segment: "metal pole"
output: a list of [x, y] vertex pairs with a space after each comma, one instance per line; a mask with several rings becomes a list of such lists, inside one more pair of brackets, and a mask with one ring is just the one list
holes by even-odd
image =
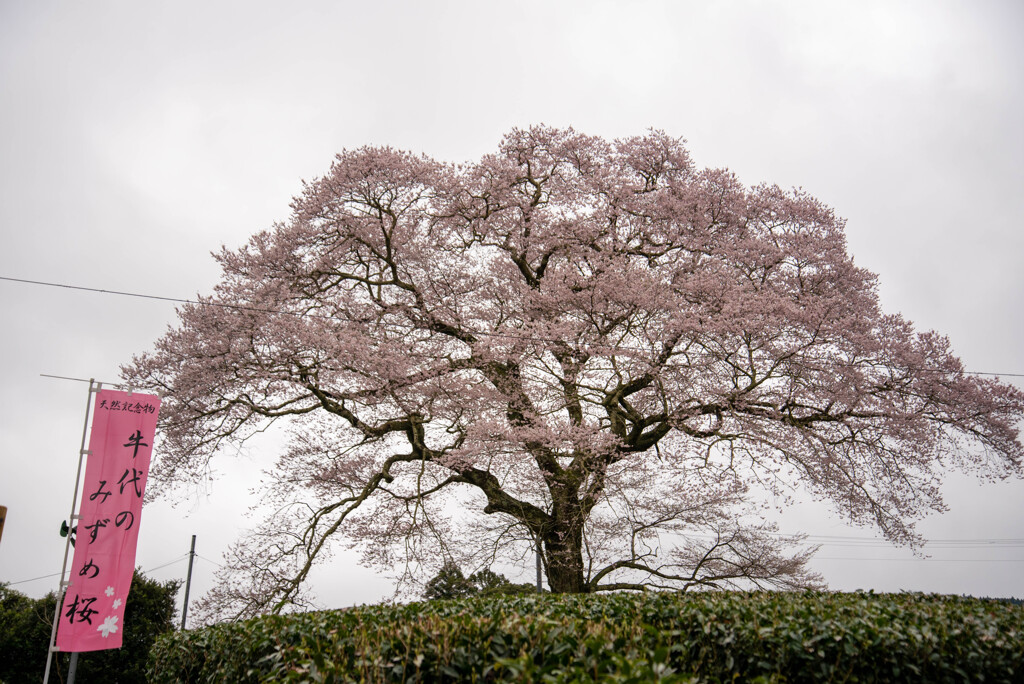
[[68, 684], [74, 684], [76, 676], [79, 656], [79, 652], [72, 652], [71, 654], [68, 673]]
[[[72, 532], [75, 526], [75, 522], [79, 517], [75, 512], [78, 502], [78, 495], [84, 458], [90, 451], [86, 449], [86, 441], [93, 394], [100, 391], [103, 383], [96, 383], [94, 379], [90, 379], [81, 443], [78, 466], [69, 520], [69, 529], [65, 544], [64, 556], [56, 605], [47, 654], [47, 660], [44, 675], [43, 684], [48, 684], [48, 681], [58, 625], [65, 592], [71, 581], [65, 582], [64, 578], [66, 573]], [[77, 652], [72, 657], [72, 665], [77, 666]]]
[[188, 604], [193, 565], [193, 561], [195, 556], [195, 551], [196, 535], [192, 535], [188, 569], [182, 612], [181, 629], [183, 632], [185, 629]]

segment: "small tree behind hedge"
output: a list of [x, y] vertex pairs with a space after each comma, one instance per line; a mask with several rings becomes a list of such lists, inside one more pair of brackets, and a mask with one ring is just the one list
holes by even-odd
[[503, 574], [493, 572], [488, 568], [478, 571], [466, 578], [456, 563], [449, 561], [442, 567], [441, 571], [427, 582], [423, 595], [428, 600], [460, 598], [477, 594], [485, 596], [500, 594], [513, 594], [532, 593], [536, 590], [532, 585], [511, 583]]
[[471, 574], [467, 579], [458, 565], [450, 560], [431, 578], [423, 592], [423, 597], [431, 600], [460, 598], [477, 594], [481, 596], [493, 596], [497, 594], [531, 594], [537, 591], [531, 584], [514, 584], [503, 574], [486, 567]]
[[460, 568], [454, 563], [448, 561], [436, 575], [427, 582], [424, 592], [424, 597], [431, 600], [438, 599], [450, 599], [468, 596], [476, 592], [476, 587], [466, 578]]

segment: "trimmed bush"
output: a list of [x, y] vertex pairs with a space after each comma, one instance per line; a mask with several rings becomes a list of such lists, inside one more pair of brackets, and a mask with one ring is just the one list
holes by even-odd
[[730, 682], [736, 680], [771, 682], [1019, 682], [1024, 671], [1024, 607], [1004, 602], [918, 594], [887, 595], [815, 593], [797, 594], [747, 593], [499, 596], [266, 617], [161, 637], [150, 654], [150, 682], [431, 682], [438, 681], [651, 682]]

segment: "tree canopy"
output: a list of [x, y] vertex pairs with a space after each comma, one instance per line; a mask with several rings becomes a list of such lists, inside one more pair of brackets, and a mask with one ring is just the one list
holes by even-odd
[[792, 588], [821, 583], [805, 566], [813, 550], [779, 534], [757, 501], [802, 487], [857, 523], [873, 525], [895, 543], [915, 543], [914, 521], [943, 507], [938, 484], [947, 467], [998, 478], [1023, 474], [1017, 424], [1024, 413], [1024, 393], [1000, 381], [966, 374], [945, 337], [880, 310], [874, 276], [847, 255], [843, 221], [811, 195], [770, 185], [745, 187], [728, 170], [696, 168], [682, 142], [660, 132], [615, 141], [537, 126], [507, 134], [496, 153], [460, 166], [387, 148], [365, 148], [339, 153], [326, 176], [305, 184], [289, 220], [253, 236], [245, 247], [215, 254], [224, 274], [213, 295], [179, 309], [179, 324], [122, 370], [127, 381], [165, 394], [160, 427], [163, 440], [151, 481], [158, 488], [204, 478], [210, 459], [278, 420], [288, 424], [291, 441], [271, 472], [271, 495], [282, 507], [265, 527], [235, 546], [222, 584], [206, 605], [243, 616], [301, 601], [304, 578], [335, 536], [361, 547], [364, 561], [420, 578], [454, 560], [465, 568], [530, 558], [539, 541], [548, 585], [556, 593], [652, 587], [749, 586]]

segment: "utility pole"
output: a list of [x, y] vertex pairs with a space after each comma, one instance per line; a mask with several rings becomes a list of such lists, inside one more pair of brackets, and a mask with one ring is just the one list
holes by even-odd
[[184, 631], [185, 629], [190, 588], [195, 551], [196, 535], [192, 535], [186, 584], [183, 604], [181, 626], [181, 630]]

